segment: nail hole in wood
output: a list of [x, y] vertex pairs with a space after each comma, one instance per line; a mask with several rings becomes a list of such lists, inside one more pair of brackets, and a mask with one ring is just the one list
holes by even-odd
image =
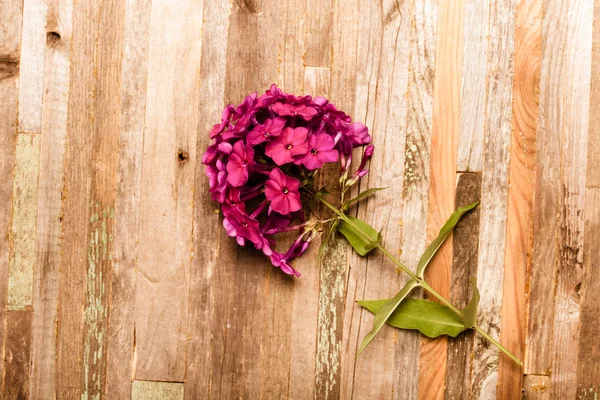
[[189, 158], [189, 153], [183, 150], [179, 150], [178, 155], [178, 159], [180, 164], [182, 164], [186, 163]]
[[51, 43], [50, 44], [58, 42], [61, 38], [61, 35], [57, 32], [53, 31], [49, 31], [48, 33], [47, 31], [47, 43]]

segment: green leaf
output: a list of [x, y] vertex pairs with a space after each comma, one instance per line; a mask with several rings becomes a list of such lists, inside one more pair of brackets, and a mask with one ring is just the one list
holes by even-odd
[[412, 290], [420, 285], [415, 280], [411, 279], [404, 286], [396, 296], [382, 304], [375, 314], [372, 329], [364, 338], [360, 346], [357, 357], [361, 354], [394, 312], [410, 292]]
[[423, 254], [417, 266], [417, 276], [421, 278], [423, 277], [426, 268], [436, 253], [452, 232], [454, 228], [464, 214], [477, 206], [480, 202], [476, 202], [457, 209], [450, 217], [441, 229], [438, 235], [427, 248]]
[[[439, 303], [421, 299], [407, 298], [396, 309], [387, 320], [387, 324], [402, 329], [413, 329], [418, 330], [427, 337], [434, 338], [443, 335], [455, 337], [466, 329], [460, 317], [448, 307]], [[388, 300], [382, 299], [383, 300], [361, 301], [357, 302], [372, 313], [377, 314], [381, 308]]]
[[[338, 228], [339, 232], [343, 234], [358, 254], [364, 256], [376, 247], [381, 242], [381, 234], [365, 222], [355, 217], [348, 216], [353, 225], [355, 225], [358, 229], [343, 220], [341, 220]], [[369, 240], [366, 239], [360, 232], [361, 231], [368, 236]]]
[[478, 304], [480, 299], [480, 295], [474, 279], [471, 279], [471, 283], [473, 288], [473, 295], [468, 304], [462, 309], [463, 317], [463, 323], [466, 328], [471, 328], [476, 325], [477, 319]]
[[352, 204], [377, 192], [388, 188], [383, 187], [385, 188], [372, 188], [367, 190], [360, 193], [355, 197], [344, 202], [342, 206], [342, 210], [346, 210]]

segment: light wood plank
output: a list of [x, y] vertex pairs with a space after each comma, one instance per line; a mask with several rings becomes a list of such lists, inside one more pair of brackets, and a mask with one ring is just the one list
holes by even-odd
[[[533, 209], [536, 163], [536, 142], [539, 100], [539, 81], [541, 50], [542, 0], [523, 2], [518, 6], [516, 18], [514, 67], [512, 128], [507, 216], [505, 263], [503, 291], [501, 338], [501, 343], [518, 357], [522, 359], [525, 343], [526, 317], [525, 299], [527, 272], [529, 265], [532, 243]], [[521, 395], [522, 382], [522, 368], [506, 357], [501, 357], [499, 369], [498, 399], [512, 399]]]
[[[152, 1], [149, 44], [146, 110], [146, 128], [144, 143], [140, 212], [138, 271], [135, 308], [136, 356], [135, 379], [183, 381], [185, 368], [191, 251], [194, 167], [196, 163], [196, 136], [198, 129], [199, 80], [198, 73], [200, 66], [202, 18], [203, 2], [183, 1], [175, 8], [170, 1]], [[185, 152], [189, 157], [180, 161], [179, 154]], [[160, 229], [161, 235], [156, 235], [156, 229]]]
[[[204, 165], [198, 162], [196, 168], [194, 203], [194, 226], [193, 230], [194, 256], [190, 276], [190, 307], [188, 331], [190, 339], [188, 347], [185, 398], [208, 398], [211, 394], [214, 372], [211, 364], [214, 360], [219, 359], [220, 355], [211, 351], [213, 331], [218, 329], [213, 323], [217, 292], [213, 276], [219, 271], [217, 260], [219, 252], [219, 235], [222, 230], [216, 206], [211, 200], [208, 194], [209, 185], [204, 172]], [[203, 95], [199, 105], [198, 114], [202, 117], [198, 124], [197, 147], [197, 160], [200, 160], [209, 143], [209, 133], [219, 116], [224, 105], [227, 39], [231, 6], [225, 2], [205, 1], [204, 5], [203, 38], [200, 73], [200, 91]], [[205, 245], [206, 238], [215, 238], [216, 243], [210, 247]]]
[[483, 142], [485, 129], [486, 91], [488, 64], [488, 45], [490, 38], [490, 0], [481, 0], [477, 1], [466, 1], [464, 15], [464, 39], [463, 44], [462, 79], [460, 99], [460, 123], [457, 158], [457, 171], [481, 172], [483, 165]]
[[551, 398], [574, 398], [577, 388], [577, 369], [572, 367], [577, 363], [578, 358], [581, 299], [580, 289], [582, 284], [584, 239], [586, 182], [590, 102], [590, 92], [593, 14], [594, 0], [587, 1], [570, 1], [568, 5], [568, 13], [563, 62], [565, 74], [561, 81], [564, 86], [564, 93], [562, 113], [561, 186], [558, 241], [559, 245], [559, 264], [556, 275], [554, 330], [552, 340], [552, 351]]
[[106, 397], [129, 399], [131, 392], [131, 380], [133, 364], [136, 272], [138, 257], [138, 242], [143, 146], [145, 123], [147, 64], [150, 29], [150, 0], [136, 0], [125, 3], [124, 20], [122, 69], [119, 89], [121, 98], [120, 111], [120, 135], [118, 139], [118, 165], [116, 186], [112, 278], [110, 286], [110, 305], [107, 350], [106, 383]]
[[184, 385], [181, 383], [147, 381], [146, 381], [134, 381], [132, 385], [132, 393], [131, 400], [184, 400]]
[[22, 310], [32, 306], [33, 279], [35, 256], [38, 197], [38, 178], [40, 162], [40, 149], [41, 137], [36, 134], [19, 134], [17, 138], [15, 162], [13, 197], [13, 210], [11, 236], [13, 241], [9, 268], [8, 291], [8, 310]]
[[[481, 218], [477, 282], [482, 299], [479, 304], [478, 323], [481, 328], [497, 340], [499, 339], [501, 322], [501, 309], [503, 293], [502, 279], [497, 278], [504, 276], [504, 263], [506, 240], [506, 218], [509, 176], [508, 171], [510, 156], [511, 124], [512, 111], [513, 67], [512, 57], [514, 45], [516, 2], [495, 1], [491, 4], [488, 75], [484, 149], [483, 162]], [[496, 397], [499, 355], [498, 350], [479, 335], [475, 338], [472, 384], [474, 397], [484, 399]]]
[[600, 234], [600, 158], [600, 138], [598, 134], [600, 127], [600, 114], [596, 112], [600, 103], [600, 1], [595, 1], [594, 10], [590, 96], [590, 103], [588, 149], [586, 193], [584, 219], [585, 217], [583, 259], [583, 278], [579, 292], [581, 300], [579, 348], [578, 350], [576, 398], [581, 399], [594, 399], [600, 397], [600, 384], [598, 380], [600, 373], [600, 346], [598, 346], [598, 335], [600, 331], [600, 282], [597, 278], [600, 265], [600, 255], [597, 240]]
[[[8, 293], [8, 283], [9, 259], [11, 244], [11, 215], [13, 192], [13, 175], [15, 163], [15, 149], [17, 133], [17, 113], [18, 85], [22, 15], [22, 3], [9, 0], [0, 0], [0, 105], [0, 167], [0, 232], [6, 233], [0, 235], [0, 341], [4, 350], [6, 338], [6, 313]], [[0, 357], [0, 377], [5, 375], [5, 358]]]
[[2, 388], [3, 398], [10, 399], [29, 399], [30, 358], [31, 348], [31, 330], [32, 316], [33, 312], [30, 310], [14, 310], [6, 312], [6, 337], [4, 353], [6, 373], [3, 376]]
[[542, 30], [542, 54], [540, 76], [539, 116], [537, 134], [537, 159], [534, 201], [533, 242], [529, 284], [529, 302], [524, 371], [525, 375], [549, 375], [552, 363], [549, 342], [552, 336], [554, 313], [554, 284], [555, 272], [558, 266], [558, 222], [557, 215], [559, 211], [560, 189], [557, 184], [560, 180], [560, 164], [562, 120], [561, 111], [563, 103], [564, 90], [560, 83], [565, 72], [561, 51], [566, 33], [566, 19], [558, 16], [565, 16], [568, 5], [557, 2], [548, 2], [544, 4]]
[[[478, 207], [464, 216], [454, 230], [453, 235], [453, 241], [452, 276], [450, 290], [450, 299], [453, 304], [463, 308], [473, 295], [469, 281], [477, 275], [478, 250], [480, 217], [480, 208]], [[472, 398], [471, 381], [471, 372], [473, 360], [471, 355], [474, 341], [474, 331], [469, 331], [448, 342], [446, 380], [446, 385], [443, 397], [448, 400], [455, 400]], [[482, 173], [459, 173], [457, 178], [455, 209], [481, 200], [481, 193]]]
[[[347, 398], [351, 397], [353, 370], [352, 355], [342, 358], [346, 354], [355, 354], [351, 348], [347, 350], [346, 346], [355, 346], [358, 340], [358, 333], [349, 331], [347, 324], [349, 313], [344, 313], [344, 303], [341, 295], [335, 292], [336, 299], [330, 299], [322, 296], [333, 290], [328, 288], [336, 284], [338, 289], [350, 291], [351, 283], [346, 284], [340, 274], [345, 274], [347, 262], [347, 243], [332, 237], [327, 249], [328, 255], [322, 259], [319, 287], [319, 307], [317, 325], [316, 367], [315, 380], [316, 389], [315, 398]], [[356, 95], [357, 73], [357, 58], [359, 34], [358, 26], [360, 11], [360, 2], [350, 2], [336, 1], [334, 5], [332, 31], [332, 55], [330, 77], [329, 98], [338, 108], [353, 114]], [[335, 182], [334, 176], [339, 176], [339, 169], [335, 167], [324, 170], [324, 179], [329, 182]], [[347, 359], [350, 363], [349, 368], [346, 364]]]
[[[428, 197], [427, 226], [426, 237], [428, 243], [435, 238], [448, 217], [454, 210], [455, 177], [459, 126], [461, 73], [464, 8], [464, 1], [449, 1], [443, 0], [439, 2], [435, 67], [435, 79], [433, 89], [433, 119], [431, 137]], [[423, 399], [443, 396], [444, 389], [447, 349], [447, 339], [443, 338], [432, 340], [422, 337], [419, 382], [419, 398]], [[439, 250], [425, 274], [426, 280], [440, 293], [445, 297], [449, 295], [452, 260], [452, 238], [449, 238]], [[415, 226], [423, 226], [410, 224], [411, 229]]]
[[306, 53], [304, 57], [304, 62], [306, 66], [323, 67], [331, 67], [333, 50], [332, 39], [334, 0], [308, 0], [306, 4], [307, 15], [306, 22], [306, 37], [305, 39]]
[[40, 133], [42, 125], [42, 92], [44, 84], [44, 62], [46, 43], [46, 26], [49, 3], [47, 0], [25, 0], [23, 4], [23, 18], [21, 56], [20, 70], [19, 99], [19, 109], [18, 132]]
[[47, 18], [47, 41], [44, 71], [44, 87], [39, 181], [37, 239], [34, 276], [32, 344], [30, 388], [31, 398], [50, 398], [55, 395], [56, 335], [58, 293], [59, 289], [60, 239], [61, 230], [65, 144], [66, 140], [70, 70], [70, 46], [72, 34], [72, 19], [73, 5], [71, 0], [50, 3]]
[[523, 379], [523, 399], [530, 400], [548, 400], [551, 398], [550, 393], [550, 380], [549, 376], [541, 375], [525, 375]]

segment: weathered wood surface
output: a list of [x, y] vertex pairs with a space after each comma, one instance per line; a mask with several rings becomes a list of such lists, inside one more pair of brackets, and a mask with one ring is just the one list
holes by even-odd
[[[200, 0], [0, 0], [0, 327], [2, 399], [201, 399], [205, 398], [392, 399], [597, 399], [600, 395], [600, 302], [598, 238], [600, 227], [600, 0], [360, 0]], [[482, 296], [479, 323], [525, 362], [522, 370], [472, 333], [454, 339], [424, 340], [417, 333], [384, 328], [360, 359], [355, 357], [361, 339], [371, 328], [372, 315], [356, 306], [357, 299], [392, 296], [405, 280], [380, 253], [360, 259], [340, 240], [330, 245], [322, 268], [316, 264], [316, 245], [297, 265], [304, 275], [298, 280], [283, 275], [257, 252], [240, 248], [226, 235], [209, 197], [200, 158], [222, 107], [254, 91], [263, 91], [273, 82], [290, 92], [323, 95], [370, 127], [377, 153], [362, 187], [390, 187], [352, 211], [383, 231], [385, 245], [411, 267], [453, 208], [480, 198], [483, 204], [465, 219], [426, 273], [432, 284], [462, 307], [469, 296], [468, 278], [476, 277]]]

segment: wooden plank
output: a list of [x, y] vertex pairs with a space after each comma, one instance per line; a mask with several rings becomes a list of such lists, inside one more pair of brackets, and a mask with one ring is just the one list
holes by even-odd
[[[183, 1], [175, 8], [169, 1], [152, 1], [149, 44], [146, 110], [146, 130], [144, 140], [143, 165], [140, 210], [138, 268], [135, 309], [136, 379], [149, 380], [183, 381], [185, 371], [189, 278], [191, 255], [192, 215], [194, 169], [196, 162], [196, 137], [199, 118], [198, 114], [199, 94], [198, 72], [200, 67], [202, 16], [202, 2]], [[188, 158], [180, 161], [179, 154], [187, 154]], [[163, 234], [155, 235], [158, 226]], [[158, 316], [162, 323], [155, 323]]]
[[48, 2], [44, 0], [25, 0], [23, 4], [23, 19], [21, 53], [22, 64], [20, 63], [19, 103], [18, 132], [40, 133], [42, 124], [42, 93], [44, 82], [44, 61], [46, 42], [46, 29]]
[[[533, 209], [536, 163], [536, 142], [539, 100], [539, 80], [541, 53], [541, 40], [542, 0], [523, 2], [518, 6], [516, 18], [514, 65], [512, 132], [509, 177], [510, 185], [508, 195], [505, 262], [503, 292], [501, 338], [502, 344], [522, 359], [525, 342], [526, 316], [525, 298], [527, 273], [532, 245]], [[498, 397], [504, 399], [516, 398], [521, 395], [522, 368], [506, 357], [501, 357], [499, 368]]]
[[457, 171], [481, 172], [483, 165], [483, 147], [486, 101], [486, 91], [488, 64], [488, 49], [490, 22], [490, 0], [465, 1], [464, 22], [464, 33], [462, 71], [462, 81], [460, 99], [460, 123], [457, 158]]
[[[354, 370], [353, 355], [356, 351], [360, 338], [359, 329], [351, 330], [348, 324], [353, 322], [350, 317], [355, 309], [353, 304], [347, 313], [343, 311], [344, 303], [338, 299], [327, 301], [321, 294], [327, 287], [335, 285], [337, 276], [342, 269], [342, 264], [347, 264], [347, 244], [339, 240], [332, 239], [328, 245], [329, 259], [323, 259], [322, 264], [328, 266], [320, 272], [319, 294], [318, 331], [316, 353], [315, 398], [348, 398], [352, 397]], [[332, 45], [332, 55], [330, 77], [329, 98], [338, 108], [354, 115], [355, 101], [357, 94], [357, 74], [367, 72], [358, 66], [358, 51], [360, 11], [361, 7], [360, 2], [343, 2], [335, 1], [334, 6], [331, 41]], [[349, 282], [338, 282], [338, 288], [344, 288], [348, 299], [353, 291], [353, 279], [343, 278]], [[336, 169], [329, 169], [324, 172], [325, 179], [335, 179]], [[338, 319], [342, 320], [342, 327], [344, 334], [339, 334]], [[335, 257], [338, 266], [333, 265]], [[361, 116], [352, 115], [356, 120]], [[350, 355], [342, 358], [343, 353]]]
[[31, 341], [32, 309], [27, 310], [20, 310], [8, 311], [6, 314], [6, 339], [4, 351], [5, 364], [6, 372], [4, 376], [2, 388], [3, 398], [10, 399], [25, 399], [29, 398], [29, 389]]
[[[306, 19], [306, 36], [305, 41], [306, 53], [304, 57], [304, 62], [306, 66], [323, 67], [331, 67], [333, 49], [332, 42], [333, 16], [334, 5], [332, 0], [308, 0], [306, 6], [307, 13], [310, 17]], [[308, 88], [304, 88], [308, 93]]]
[[9, 310], [22, 310], [32, 305], [33, 279], [35, 256], [38, 197], [38, 178], [40, 162], [40, 149], [41, 137], [36, 134], [19, 134], [17, 138], [14, 175], [12, 228], [11, 234], [13, 242], [9, 267], [8, 292], [8, 302], [7, 306]]
[[[406, 135], [428, 135], [431, 126], [433, 73], [437, 3], [427, 2], [418, 4], [387, 2], [377, 5], [371, 2], [362, 2], [361, 12], [383, 17], [361, 19], [360, 27], [355, 108], [355, 119], [366, 123], [370, 130], [375, 148], [375, 155], [371, 162], [370, 173], [360, 184], [361, 190], [370, 187], [389, 187], [385, 191], [359, 205], [357, 215], [383, 231], [386, 246], [392, 253], [402, 255], [401, 248], [424, 245], [424, 236], [419, 244], [405, 240], [402, 224], [407, 201], [402, 195], [405, 187]], [[373, 254], [366, 260], [351, 252], [347, 283], [345, 329], [351, 335], [343, 338], [344, 353], [343, 376], [345, 380], [341, 397], [372, 398], [392, 397], [417, 398], [415, 361], [418, 357], [418, 336], [413, 332], [401, 332], [389, 328], [385, 328], [357, 361], [354, 357], [363, 338], [372, 328], [372, 315], [355, 304], [355, 300], [391, 297], [398, 291], [406, 277], [398, 273], [392, 264], [380, 254]], [[409, 41], [411, 46], [399, 46], [398, 43]], [[400, 257], [404, 261], [412, 252], [408, 252]], [[373, 46], [374, 36], [379, 44]], [[418, 52], [417, 48], [425, 48], [424, 52]], [[360, 159], [361, 155], [358, 151], [355, 156]], [[415, 174], [424, 172], [419, 169]]]
[[[514, 45], [516, 1], [495, 1], [491, 4], [488, 76], [485, 127], [486, 126], [483, 160], [481, 219], [479, 250], [477, 282], [482, 297], [479, 306], [478, 325], [498, 341], [501, 323], [501, 310], [503, 291], [502, 280], [497, 278], [504, 276], [504, 264], [506, 241], [506, 219], [509, 176], [508, 169], [510, 154], [513, 76], [513, 66], [512, 57]], [[479, 335], [475, 338], [472, 384], [474, 398], [494, 398], [497, 391], [499, 351]]]
[[[452, 303], [460, 307], [466, 305], [472, 295], [470, 288], [469, 280], [475, 277], [477, 273], [478, 250], [480, 217], [480, 211], [479, 207], [464, 216], [454, 230], [453, 235], [453, 242], [452, 277], [450, 289], [450, 299]], [[457, 399], [464, 399], [472, 397], [471, 385], [472, 351], [474, 339], [474, 332], [469, 331], [448, 342], [446, 381], [446, 385], [443, 397], [448, 400]], [[482, 177], [481, 173], [459, 173], [456, 189], [455, 208], [461, 207], [480, 200]]]
[[184, 387], [183, 383], [164, 382], [146, 381], [134, 381], [132, 385], [132, 393], [131, 400], [184, 400]]
[[560, 83], [565, 72], [561, 51], [566, 30], [566, 19], [558, 16], [565, 16], [568, 5], [557, 2], [544, 3], [544, 14], [542, 28], [542, 53], [540, 79], [539, 117], [537, 135], [537, 158], [534, 202], [535, 206], [532, 237], [533, 242], [529, 284], [529, 302], [524, 373], [535, 375], [549, 375], [552, 363], [549, 342], [552, 336], [554, 313], [554, 279], [558, 261], [558, 221], [556, 217], [559, 210], [560, 189], [557, 184], [560, 180], [560, 154], [562, 122], [563, 87]]
[[[209, 398], [211, 389], [213, 372], [212, 368], [213, 356], [217, 359], [221, 356], [212, 351], [212, 337], [217, 327], [212, 324], [216, 310], [214, 273], [218, 270], [219, 241], [210, 247], [205, 245], [206, 238], [219, 238], [219, 233], [223, 230], [216, 208], [208, 194], [209, 185], [204, 172], [204, 165], [198, 162], [196, 168], [193, 229], [194, 256], [190, 276], [189, 341], [185, 390], [185, 398]], [[224, 105], [225, 80], [227, 45], [227, 36], [230, 7], [226, 2], [205, 1], [204, 6], [203, 31], [203, 39], [200, 72], [200, 93], [211, 101], [199, 101], [198, 114], [204, 117], [198, 122], [197, 160], [200, 160], [209, 143], [209, 132], [217, 121]]]
[[[7, 234], [0, 234], [0, 341], [3, 347], [6, 339], [6, 313], [8, 293], [8, 284], [9, 258], [11, 242], [10, 230], [11, 226], [11, 215], [13, 192], [13, 174], [15, 162], [15, 150], [17, 131], [17, 113], [18, 85], [22, 15], [22, 3], [9, 0], [0, 0], [0, 105], [0, 158], [0, 208], [0, 231]], [[4, 357], [0, 357], [0, 375], [4, 376], [5, 370], [4, 366], [5, 362]]]
[[[596, 240], [600, 234], [600, 179], [598, 171], [600, 170], [600, 139], [597, 133], [600, 128], [600, 114], [592, 111], [589, 115], [589, 135], [588, 139], [585, 210], [584, 214], [585, 222], [584, 231], [585, 235], [583, 253], [583, 278], [579, 293], [581, 299], [580, 330], [577, 369], [576, 399], [597, 399], [600, 395], [600, 385], [598, 377], [600, 377], [600, 346], [598, 346], [598, 334], [600, 330], [600, 287], [598, 277], [600, 262], [600, 255]], [[600, 2], [595, 1], [594, 12], [590, 93], [590, 110], [597, 110], [600, 102]]]
[[[306, 8], [312, 5], [305, 2], [299, 2], [295, 1], [283, 3], [284, 2], [272, 3], [264, 1], [261, 6], [274, 13], [275, 18], [279, 19], [279, 36], [277, 39], [279, 53], [277, 57], [278, 69], [277, 81], [281, 89], [288, 92], [297, 94], [301, 93], [304, 81], [305, 65], [305, 60], [307, 53], [304, 34], [308, 20], [313, 19], [312, 14], [322, 13], [317, 9]], [[250, 91], [266, 90], [267, 84], [262, 87], [257, 87]], [[273, 42], [269, 47], [274, 47], [275, 42]], [[328, 10], [322, 10], [326, 14]], [[307, 17], [311, 14], [311, 18]]]
[[530, 400], [548, 400], [551, 398], [550, 393], [550, 377], [543, 375], [525, 375], [523, 379], [523, 399]]
[[56, 369], [56, 396], [68, 398], [80, 397], [89, 385], [89, 375], [85, 375], [83, 363], [84, 355], [84, 339], [89, 331], [85, 328], [84, 317], [89, 322], [89, 317], [83, 315], [90, 282], [85, 282], [89, 272], [93, 273], [94, 262], [89, 253], [94, 246], [95, 237], [90, 217], [95, 214], [94, 206], [90, 200], [90, 190], [92, 175], [91, 165], [94, 148], [94, 128], [96, 79], [95, 68], [96, 64], [98, 24], [89, 21], [98, 21], [100, 5], [95, 2], [74, 3], [73, 16], [73, 32], [71, 62], [71, 77], [69, 95], [64, 185], [63, 226], [62, 230], [59, 301], [58, 314]]
[[568, 5], [568, 18], [562, 62], [565, 68], [565, 74], [560, 83], [564, 86], [562, 114], [561, 178], [559, 182], [561, 193], [560, 199], [558, 243], [559, 247], [559, 265], [556, 273], [555, 312], [552, 348], [551, 398], [574, 398], [577, 388], [577, 369], [572, 367], [577, 363], [578, 358], [580, 318], [580, 289], [582, 284], [587, 160], [590, 102], [591, 59], [592, 54], [593, 0], [587, 1], [571, 1]]
[[[600, 374], [600, 347], [598, 343], [598, 332], [600, 332], [600, 285], [597, 278], [600, 269], [600, 254], [597, 244], [597, 239], [600, 232], [600, 188], [587, 188], [586, 199], [585, 222], [585, 237], [583, 255], [584, 259], [583, 263], [584, 275], [581, 287], [581, 308], [579, 346], [577, 364], [577, 374], [576, 399], [597, 399], [600, 394], [600, 384], [599, 380]], [[597, 95], [592, 95], [592, 102], [597, 102]], [[598, 173], [588, 168], [588, 175]], [[593, 139], [596, 143], [600, 143], [597, 139]]]
[[31, 398], [50, 398], [55, 396], [56, 334], [60, 254], [60, 241], [62, 214], [62, 196], [65, 146], [67, 127], [67, 117], [70, 74], [70, 47], [72, 31], [72, 18], [73, 6], [71, 1], [49, 3], [47, 19], [47, 41], [44, 71], [44, 86], [39, 183], [39, 193], [36, 254], [34, 274], [32, 342], [30, 390]]
[[[435, 75], [433, 90], [433, 110], [430, 155], [430, 163], [428, 195], [427, 228], [426, 236], [428, 243], [435, 238], [448, 217], [454, 210], [455, 177], [459, 128], [460, 98], [464, 5], [462, 1], [440, 1], [438, 15]], [[419, 398], [423, 399], [443, 396], [444, 389], [447, 349], [447, 339], [443, 338], [432, 340], [423, 337], [421, 341], [421, 353], [419, 379]], [[452, 262], [452, 237], [440, 249], [425, 274], [425, 278], [438, 292], [447, 297], [449, 293]], [[411, 223], [410, 227], [419, 226]]]
[[123, 46], [125, 50], [122, 61], [121, 84], [120, 135], [118, 141], [119, 155], [116, 186], [112, 277], [110, 289], [110, 306], [108, 332], [106, 378], [106, 397], [130, 399], [133, 361], [136, 277], [138, 253], [139, 211], [141, 191], [143, 145], [145, 125], [147, 62], [150, 28], [150, 0], [138, 0], [125, 3]]

